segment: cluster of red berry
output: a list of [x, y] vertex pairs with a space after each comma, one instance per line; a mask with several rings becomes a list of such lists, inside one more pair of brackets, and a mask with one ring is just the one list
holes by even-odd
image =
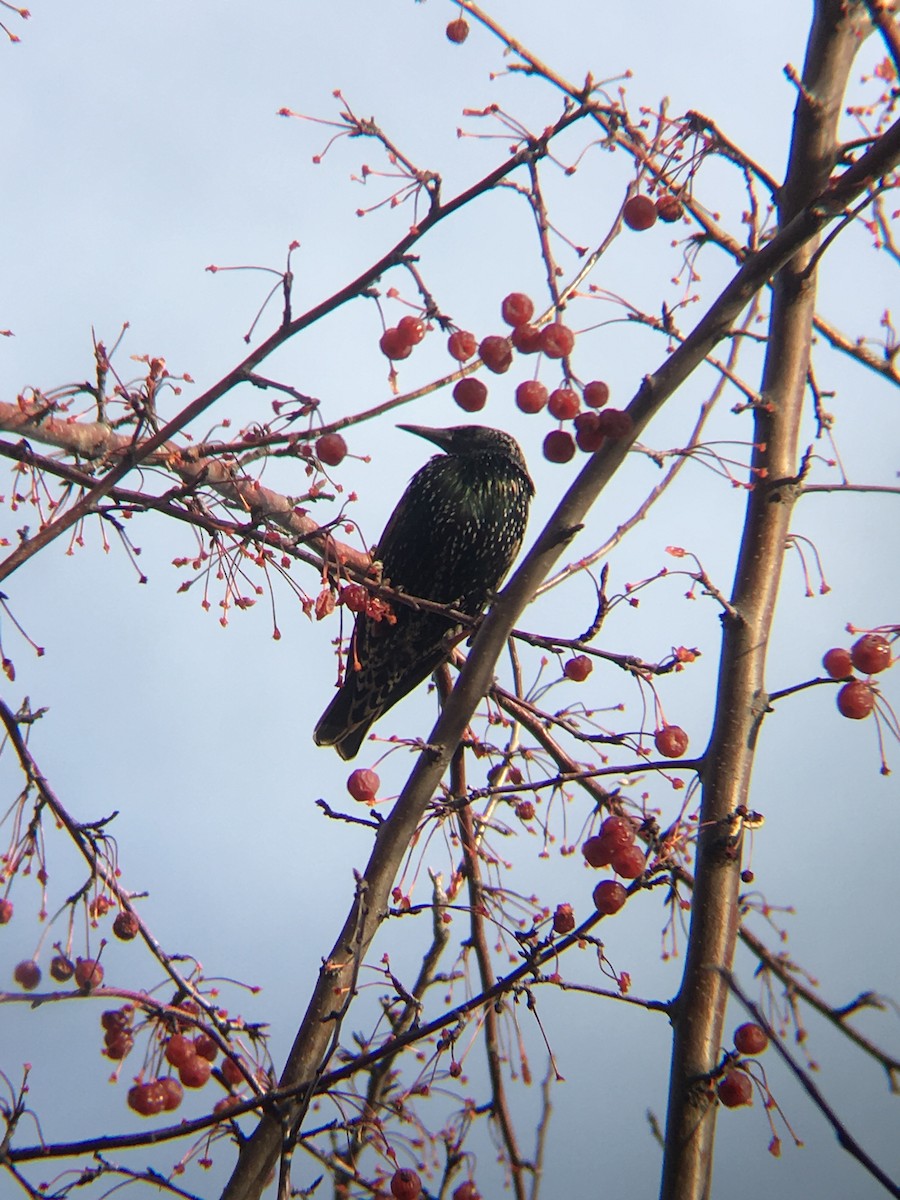
[[[736, 1107], [748, 1105], [752, 1102], [752, 1080], [745, 1070], [738, 1064], [732, 1062], [726, 1069], [717, 1086], [717, 1095], [722, 1104], [728, 1107]], [[733, 1036], [735, 1049], [740, 1055], [753, 1056], [763, 1053], [767, 1047], [769, 1039], [762, 1027], [755, 1023], [749, 1022], [738, 1027]]]
[[856, 678], [853, 673], [854, 668], [868, 677], [879, 673], [892, 665], [892, 654], [891, 643], [882, 634], [868, 633], [859, 638], [849, 650], [836, 647], [828, 650], [823, 657], [823, 666], [828, 675], [835, 680], [848, 680], [839, 691], [837, 697], [837, 707], [842, 715], [851, 719], [863, 719], [871, 713], [875, 706], [876, 693], [871, 683], [866, 680]]
[[635, 231], [644, 231], [652, 227], [658, 219], [668, 223], [673, 223], [679, 220], [683, 214], [683, 205], [677, 197], [670, 193], [664, 193], [653, 200], [647, 196], [638, 194], [629, 198], [623, 207], [622, 216], [626, 226]]
[[[105, 970], [97, 959], [78, 957], [74, 963], [65, 955], [60, 953], [53, 957], [50, 967], [50, 975], [58, 982], [67, 982], [73, 978], [77, 987], [84, 992], [91, 992], [102, 984]], [[25, 990], [30, 991], [38, 987], [42, 977], [41, 969], [36, 960], [30, 959], [18, 962], [13, 973], [15, 982]]]
[[[208, 1034], [199, 1031], [192, 1039], [183, 1033], [177, 1032], [170, 1035], [165, 1043], [164, 1060], [178, 1073], [146, 1080], [139, 1080], [129, 1089], [127, 1101], [130, 1108], [144, 1117], [177, 1109], [181, 1103], [185, 1088], [199, 1089], [207, 1083], [212, 1074], [212, 1066], [218, 1054], [218, 1046]], [[131, 1007], [104, 1013], [101, 1020], [106, 1031], [107, 1055], [112, 1058], [123, 1058], [133, 1041], [131, 1030]], [[244, 1082], [242, 1071], [236, 1060], [227, 1056], [221, 1061], [221, 1077], [230, 1089], [238, 1089]], [[232, 1092], [216, 1103], [213, 1111], [219, 1113], [230, 1111], [239, 1102], [239, 1097]], [[128, 1044], [123, 1053], [119, 1053], [118, 1038]]]
[[[628, 818], [613, 814], [604, 820], [598, 833], [587, 839], [582, 846], [582, 853], [589, 866], [596, 868], [610, 866], [622, 878], [635, 879], [642, 875], [645, 867], [645, 857], [641, 848], [635, 844], [636, 828]], [[593, 901], [598, 911], [605, 915], [612, 915], [626, 903], [627, 891], [619, 881], [603, 880], [593, 890]]]

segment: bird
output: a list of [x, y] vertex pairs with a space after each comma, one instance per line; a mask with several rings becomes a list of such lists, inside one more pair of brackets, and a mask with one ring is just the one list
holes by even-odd
[[[521, 448], [510, 433], [478, 424], [438, 428], [400, 424], [399, 428], [432, 442], [442, 450], [414, 474], [372, 552], [381, 565], [381, 582], [410, 596], [446, 605], [471, 617], [478, 617], [508, 572], [521, 547], [534, 488]], [[432, 674], [448, 658], [465, 627], [445, 615], [396, 602], [391, 606], [396, 621], [376, 620], [360, 611], [356, 617], [343, 682], [315, 727], [314, 740], [320, 746], [333, 746], [345, 761], [355, 757], [371, 726], [390, 708]]]

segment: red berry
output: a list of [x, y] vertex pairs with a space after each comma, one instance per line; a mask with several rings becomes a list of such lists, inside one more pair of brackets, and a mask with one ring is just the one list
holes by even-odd
[[614, 850], [611, 860], [611, 864], [615, 872], [624, 878], [635, 879], [642, 875], [645, 867], [645, 860], [643, 852], [637, 845], [628, 845]]
[[851, 647], [850, 655], [854, 666], [860, 671], [868, 675], [878, 673], [891, 666], [891, 644], [886, 638], [879, 634], [871, 633], [863, 636]]
[[213, 1113], [217, 1115], [223, 1115], [233, 1110], [240, 1105], [241, 1100], [238, 1096], [232, 1095], [227, 1095], [216, 1102], [213, 1108]]
[[75, 982], [79, 988], [86, 992], [92, 991], [103, 983], [104, 971], [102, 966], [96, 959], [86, 958], [77, 958], [74, 973]]
[[41, 979], [41, 969], [35, 960], [23, 960], [16, 965], [13, 975], [16, 982], [25, 990], [32, 990], [37, 987]]
[[571, 388], [563, 387], [555, 390], [550, 394], [548, 402], [548, 410], [551, 416], [558, 420], [573, 420], [580, 410], [580, 401], [577, 393]]
[[717, 1092], [720, 1102], [727, 1107], [735, 1107], [752, 1104], [752, 1084], [750, 1078], [743, 1070], [733, 1069], [727, 1072], [717, 1086]]
[[610, 392], [609, 386], [605, 382], [596, 380], [588, 383], [584, 386], [583, 395], [585, 404], [592, 408], [602, 408], [608, 403]]
[[764, 1030], [757, 1023], [749, 1022], [741, 1025], [735, 1030], [733, 1039], [736, 1050], [740, 1053], [746, 1055], [757, 1055], [763, 1052], [767, 1048], [769, 1040]]
[[598, 911], [604, 915], [612, 915], [620, 910], [627, 900], [627, 892], [624, 886], [617, 881], [603, 880], [593, 889], [593, 902]]
[[616, 846], [598, 834], [587, 839], [582, 846], [582, 854], [590, 867], [599, 868], [610, 865]]
[[592, 671], [593, 665], [590, 657], [583, 655], [577, 655], [566, 662], [563, 668], [563, 673], [565, 677], [573, 681], [580, 682], [584, 681]]
[[361, 802], [369, 802], [375, 800], [381, 780], [375, 771], [364, 768], [358, 768], [353, 771], [348, 778], [346, 787], [354, 799]]
[[513, 292], [505, 297], [501, 305], [501, 313], [503, 321], [510, 326], [516, 327], [529, 323], [534, 313], [534, 304], [528, 296], [519, 292]]
[[576, 443], [579, 449], [588, 453], [593, 453], [600, 448], [604, 440], [603, 432], [599, 427], [599, 413], [593, 411], [581, 412], [574, 420]]
[[535, 414], [541, 411], [547, 403], [548, 397], [547, 388], [537, 380], [528, 380], [518, 385], [515, 394], [516, 403], [520, 410], [528, 414]]
[[742, 870], [741, 875], [741, 880], [746, 884], [751, 884], [755, 878], [754, 872], [750, 868]]
[[657, 219], [657, 207], [649, 197], [641, 195], [634, 195], [626, 202], [623, 208], [623, 218], [627, 226], [633, 230], [640, 231], [648, 229], [654, 225]]
[[133, 1047], [134, 1041], [132, 1034], [124, 1030], [108, 1031], [104, 1038], [107, 1056], [115, 1062], [124, 1059]]
[[218, 1048], [214, 1040], [208, 1034], [200, 1033], [194, 1039], [194, 1047], [196, 1054], [210, 1062], [214, 1062], [218, 1054]]
[[607, 408], [597, 414], [597, 429], [601, 434], [615, 439], [630, 436], [633, 431], [633, 422], [629, 414], [622, 410]]
[[512, 364], [513, 359], [511, 343], [508, 338], [495, 335], [490, 335], [481, 340], [478, 348], [480, 356], [486, 367], [494, 373], [499, 374], [505, 373]]
[[448, 23], [445, 30], [448, 40], [455, 44], [460, 44], [464, 42], [468, 36], [469, 30], [469, 25], [464, 19], [460, 17]]
[[165, 1058], [172, 1065], [179, 1068], [191, 1059], [196, 1056], [196, 1049], [193, 1042], [183, 1035], [175, 1033], [169, 1039], [165, 1048]]
[[675, 196], [669, 193], [658, 196], [655, 205], [658, 217], [663, 221], [667, 223], [673, 223], [680, 219], [684, 210], [681, 201]]
[[332, 433], [321, 436], [315, 443], [315, 453], [320, 462], [327, 466], [336, 467], [347, 454], [347, 446], [343, 437], [338, 433]]
[[379, 341], [379, 346], [383, 354], [391, 360], [401, 360], [406, 358], [411, 354], [412, 344], [402, 332], [396, 327], [390, 327], [384, 331]]
[[409, 314], [400, 319], [397, 326], [397, 333], [411, 346], [418, 344], [424, 339], [426, 331], [425, 321], [420, 318]]
[[66, 982], [71, 979], [74, 973], [74, 964], [64, 955], [58, 954], [53, 957], [50, 966], [50, 973], [53, 979], [59, 982]]
[[632, 845], [635, 840], [635, 827], [629, 819], [612, 813], [602, 823], [599, 834], [614, 849], [620, 848]]
[[534, 803], [529, 799], [521, 799], [516, 803], [514, 811], [516, 816], [523, 821], [529, 821], [533, 819], [535, 815], [535, 810]]
[[398, 1200], [418, 1200], [421, 1194], [421, 1179], [415, 1171], [407, 1168], [397, 1169], [392, 1177], [390, 1185], [393, 1196]]
[[477, 338], [469, 331], [458, 330], [450, 334], [448, 341], [448, 353], [456, 360], [462, 362], [467, 360], [474, 355], [477, 347]]
[[150, 1116], [155, 1115], [163, 1111], [165, 1103], [165, 1092], [160, 1081], [154, 1080], [135, 1085], [129, 1089], [127, 1100], [129, 1107], [142, 1116]]
[[6, 898], [0, 899], [0, 925], [5, 925], [12, 919], [14, 907], [11, 901]]
[[457, 1186], [452, 1195], [452, 1200], [481, 1200], [481, 1195], [473, 1182], [469, 1180], [464, 1182]]
[[245, 1080], [237, 1061], [230, 1056], [226, 1056], [223, 1060], [221, 1067], [222, 1073], [227, 1083], [232, 1087], [238, 1087], [242, 1085]]
[[474, 412], [482, 410], [487, 402], [488, 390], [486, 386], [481, 380], [471, 377], [467, 377], [457, 382], [453, 389], [453, 398], [459, 407], [468, 412]]
[[575, 921], [574, 912], [571, 904], [565, 903], [557, 906], [553, 919], [553, 931], [560, 935], [564, 935], [572, 931], [575, 926]]
[[211, 1073], [211, 1065], [208, 1059], [195, 1054], [184, 1062], [179, 1068], [179, 1077], [181, 1082], [185, 1087], [194, 1088], [201, 1088], [208, 1080]]
[[575, 442], [571, 434], [564, 430], [554, 430], [546, 435], [543, 444], [544, 457], [551, 462], [560, 464], [568, 462], [574, 457], [576, 450]]
[[118, 1032], [130, 1029], [134, 1010], [129, 1004], [119, 1009], [103, 1011], [100, 1019], [102, 1028], [107, 1032]]
[[675, 725], [665, 725], [656, 731], [654, 738], [657, 751], [664, 757], [672, 759], [682, 757], [688, 748], [689, 741], [688, 736], [682, 728]]
[[171, 1075], [158, 1081], [163, 1093], [163, 1111], [167, 1112], [176, 1110], [180, 1105], [183, 1098], [183, 1089], [181, 1083]]
[[561, 359], [570, 354], [575, 345], [575, 336], [569, 328], [558, 322], [553, 322], [543, 327], [540, 336], [541, 349], [548, 358], [555, 359]]
[[515, 327], [510, 336], [513, 345], [518, 352], [524, 354], [533, 354], [541, 351], [541, 329], [531, 324], [524, 324]]
[[829, 676], [834, 679], [843, 679], [852, 675], [852, 661], [850, 651], [844, 648], [835, 647], [827, 651], [823, 657], [823, 666]]
[[851, 719], [863, 719], [871, 713], [875, 704], [875, 695], [871, 687], [862, 680], [853, 680], [842, 687], [838, 693], [836, 702], [841, 715]]
[[123, 910], [117, 914], [113, 924], [113, 933], [121, 940], [132, 940], [137, 934], [139, 930], [139, 923], [137, 918], [133, 913]]

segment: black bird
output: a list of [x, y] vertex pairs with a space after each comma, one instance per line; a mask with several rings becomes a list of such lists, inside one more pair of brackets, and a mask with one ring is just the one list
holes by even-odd
[[[533, 487], [519, 444], [504, 431], [475, 425], [435, 429], [405, 424], [401, 428], [433, 442], [446, 453], [432, 458], [413, 477], [390, 518], [374, 552], [382, 565], [382, 582], [409, 595], [450, 606], [472, 617], [479, 615], [515, 560], [523, 539]], [[376, 621], [362, 613], [356, 617], [344, 682], [315, 727], [314, 739], [318, 745], [334, 745], [343, 760], [354, 758], [372, 723], [431, 674], [448, 657], [463, 628], [441, 614], [418, 610], [401, 603], [393, 604], [396, 623]]]

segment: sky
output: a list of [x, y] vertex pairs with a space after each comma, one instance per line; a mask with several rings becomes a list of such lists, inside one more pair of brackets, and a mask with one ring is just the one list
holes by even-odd
[[[276, 116], [280, 108], [333, 121], [337, 88], [357, 113], [372, 115], [414, 162], [440, 171], [449, 197], [502, 160], [508, 139], [457, 137], [487, 128], [461, 111], [495, 102], [536, 129], [558, 116], [560, 99], [546, 83], [506, 72], [497, 41], [480, 29], [456, 47], [442, 33], [456, 6], [436, 0], [349, 0], [338, 7], [285, 0], [116, 3], [102, 0], [59, 6], [36, 0], [19, 44], [0, 46], [5, 175], [0, 317], [0, 400], [92, 375], [92, 330], [110, 346], [128, 322], [116, 363], [125, 377], [140, 372], [128, 356], [164, 355], [173, 374], [190, 373], [182, 404], [234, 366], [273, 276], [205, 271], [209, 264], [280, 268], [294, 239], [295, 312], [322, 300], [378, 258], [410, 224], [405, 207], [354, 214], [391, 194], [389, 179], [352, 180], [380, 162], [376, 146], [341, 139], [315, 164], [334, 130]], [[270, 1026], [272, 1058], [280, 1068], [320, 962], [341, 924], [370, 841], [366, 830], [326, 822], [315, 799], [346, 808], [346, 764], [311, 743], [311, 727], [333, 691], [335, 623], [310, 623], [288, 588], [275, 588], [279, 641], [265, 602], [221, 625], [171, 563], [194, 547], [189, 531], [149, 516], [131, 524], [146, 584], [118, 546], [105, 553], [95, 528], [71, 556], [60, 542], [3, 583], [11, 610], [46, 653], [37, 659], [4, 616], [0, 632], [17, 677], [2, 684], [5, 701], [49, 709], [30, 741], [43, 773], [77, 820], [118, 813], [113, 828], [124, 878], [163, 945], [201, 960], [208, 975], [242, 979], [259, 994], [223, 983], [224, 1004]], [[891, 847], [898, 833], [897, 776], [881, 777], [873, 723], [840, 720], [829, 688], [785, 699], [763, 730], [752, 797], [767, 823], [753, 835], [752, 869], [774, 913], [751, 926], [809, 970], [830, 1002], [843, 1005], [864, 990], [900, 996]], [[801, 65], [810, 5], [618, 4], [497, 0], [488, 11], [563, 76], [627, 81], [629, 102], [704, 112], [777, 177], [785, 164], [794, 94], [782, 68]], [[653, 1195], [660, 1163], [645, 1114], [664, 1119], [669, 1037], [665, 1017], [545, 988], [541, 1017], [564, 1082], [555, 1087], [543, 1196], [583, 1192], [586, 1180], [627, 1195]], [[898, 622], [895, 496], [817, 494], [799, 503], [795, 531], [819, 549], [831, 591], [807, 599], [799, 560], [788, 561], [769, 659], [770, 692], [816, 676], [824, 649], [849, 642], [843, 627]], [[123, 1101], [132, 1059], [115, 1086], [100, 1052], [99, 1000], [43, 1006], [6, 1005], [0, 1025], [0, 1068], [14, 1080], [25, 1058], [32, 1063], [31, 1096], [47, 1140], [142, 1128]], [[771, 1054], [764, 1063], [772, 1090], [805, 1147], [797, 1150], [782, 1125], [783, 1157], [771, 1158], [763, 1106], [720, 1114], [714, 1193], [875, 1197], [882, 1190], [858, 1169]], [[517, 196], [502, 193], [442, 226], [422, 245], [422, 268], [444, 307], [462, 326], [493, 333], [506, 291], [547, 292], [529, 215]], [[710, 730], [718, 640], [718, 614], [675, 576], [643, 592], [640, 610], [620, 604], [604, 626], [602, 648], [658, 660], [678, 645], [702, 647], [699, 663], [660, 689], [667, 713], [701, 749]], [[611, 559], [617, 588], [672, 565], [668, 545], [692, 549], [725, 592], [730, 585], [744, 493], [697, 464]], [[375, 306], [357, 301], [289, 342], [264, 369], [319, 398], [330, 421], [390, 398]], [[442, 426], [460, 421], [447, 389], [345, 433], [351, 451], [338, 476], [371, 542], [429, 449], [395, 428], [397, 420]], [[892, 484], [897, 473], [897, 399], [884, 382], [819, 346], [816, 368], [837, 420], [836, 436], [850, 481]], [[881, 1070], [811, 1014], [807, 1046], [825, 1094], [884, 1168], [900, 1176], [896, 1105]], [[876, 335], [891, 298], [889, 265], [853, 230], [827, 256], [820, 310], [852, 337]], [[615, 216], [631, 177], [626, 160], [591, 147], [573, 177], [547, 171], [548, 197], [557, 226], [577, 244], [595, 245]], [[604, 378], [622, 405], [666, 355], [661, 339], [622, 323], [619, 310], [585, 299], [578, 308], [586, 376]], [[677, 235], [661, 227], [618, 239], [591, 280], [652, 313], [679, 296]], [[660, 960], [661, 904], [650, 895], [603, 928], [607, 956], [642, 996], [667, 998], [677, 990], [682, 959]], [[485, 422], [504, 423], [520, 438], [538, 487], [529, 534], [535, 535], [580, 465], [552, 466], [540, 457], [547, 421], [515, 413], [511, 380], [493, 381]], [[504, 840], [521, 891], [586, 910], [594, 880], [575, 858], [541, 857], [538, 837]], [[660, 477], [646, 456], [632, 455], [592, 514], [571, 558], [602, 545]], [[573, 637], [590, 624], [596, 596], [583, 575], [530, 608], [527, 628]], [[648, 447], [682, 446], [713, 376], [699, 371], [644, 434]], [[15, 881], [16, 919], [0, 932], [4, 972], [36, 950], [39, 896], [33, 880]], [[640, 722], [640, 696], [613, 668], [602, 667], [588, 685], [558, 684], [548, 703], [622, 704]], [[122, 987], [145, 986], [159, 974], [140, 946], [109, 942], [106, 975]], [[716, 166], [703, 176], [704, 202], [737, 231], [743, 198], [730, 172]], [[270, 395], [238, 389], [192, 431], [201, 438], [214, 421], [267, 420]], [[390, 927], [372, 952], [390, 949], [393, 970], [412, 976], [429, 931]], [[447, 369], [440, 337], [430, 335], [400, 374], [404, 390], [425, 384]], [[435, 701], [422, 690], [399, 705], [382, 731], [412, 736], [431, 726]], [[49, 844], [52, 913], [83, 877], [59, 839]], [[231, 1153], [217, 1147], [208, 1173], [190, 1166], [183, 1185], [211, 1198], [230, 1172]], [[859, 1017], [858, 1026], [896, 1056], [900, 1051], [897, 1011], [890, 1008]], [[703, 256], [699, 292], [709, 301], [730, 276], [731, 263], [713, 250]], [[477, 1135], [477, 1178], [485, 1196], [502, 1194], [491, 1142]], [[295, 462], [270, 463], [263, 481], [290, 494], [303, 490]], [[377, 765], [387, 795], [398, 793], [412, 762], [396, 753]], [[747, 438], [727, 393], [713, 427], [719, 440]], [[516, 1091], [517, 1118], [528, 1136], [540, 1100], [537, 1086]], [[22, 785], [8, 751], [0, 757], [4, 813]], [[603, 983], [585, 951], [565, 966], [580, 980]], [[425, 852], [417, 898], [427, 898], [427, 866], [447, 870], [438, 845]], [[366, 988], [351, 1027], [366, 1028], [378, 989]], [[472, 1094], [485, 1096], [477, 1048], [466, 1063]], [[27, 517], [5, 506], [0, 533], [13, 539]], [[537, 1074], [543, 1041], [518, 1014]], [[560, 155], [578, 156], [589, 139], [581, 131], [560, 141]], [[169, 1168], [177, 1152], [169, 1148], [129, 1160]], [[648, 779], [652, 801], [671, 813], [674, 792]], [[255, 338], [276, 328], [278, 305], [263, 312]], [[181, 1110], [197, 1116], [213, 1102], [204, 1090]], [[753, 991], [753, 961], [741, 954], [740, 978]], [[854, 81], [881, 55], [864, 47]], [[312, 571], [293, 569], [305, 589], [319, 590]], [[900, 703], [895, 678], [884, 677], [885, 694]]]

